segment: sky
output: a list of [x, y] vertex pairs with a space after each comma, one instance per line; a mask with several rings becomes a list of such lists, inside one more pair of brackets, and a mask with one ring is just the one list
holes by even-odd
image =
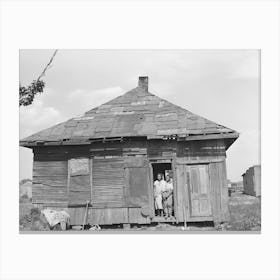
[[[43, 79], [46, 85], [43, 93], [36, 96], [32, 105], [20, 108], [20, 139], [81, 114], [118, 96], [137, 86], [139, 76], [149, 76], [149, 91], [154, 94], [186, 109], [239, 132], [240, 136], [227, 151], [227, 177], [232, 181], [238, 181], [243, 180], [241, 176], [251, 165], [260, 164], [260, 52], [256, 50], [65, 50], [61, 49], [57, 53], [51, 67], [47, 71]], [[43, 69], [47, 64], [54, 50], [20, 50], [20, 84], [26, 86], [40, 75]], [[32, 167], [33, 155], [31, 149], [20, 147], [20, 179], [27, 178], [32, 178]]]

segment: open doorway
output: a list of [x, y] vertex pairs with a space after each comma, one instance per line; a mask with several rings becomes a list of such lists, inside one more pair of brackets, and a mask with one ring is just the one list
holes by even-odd
[[[154, 194], [155, 212], [155, 216], [160, 218], [163, 217], [167, 220], [174, 217], [174, 209], [173, 188], [174, 190], [173, 183], [173, 173], [172, 166], [171, 162], [169, 163], [152, 163], [153, 181]], [[158, 177], [160, 173], [161, 176]], [[161, 181], [159, 179], [161, 177]]]
[[164, 175], [164, 179], [165, 179], [167, 174], [171, 175], [173, 178], [172, 169], [171, 163], [154, 163], [152, 164], [153, 170], [153, 181], [157, 180], [157, 176], [159, 173]]

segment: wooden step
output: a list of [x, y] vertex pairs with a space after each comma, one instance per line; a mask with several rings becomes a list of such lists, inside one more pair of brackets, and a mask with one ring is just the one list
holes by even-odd
[[172, 217], [162, 217], [156, 216], [152, 218], [152, 222], [158, 222], [162, 223], [167, 222], [176, 222], [176, 221], [175, 217], [171, 216]]

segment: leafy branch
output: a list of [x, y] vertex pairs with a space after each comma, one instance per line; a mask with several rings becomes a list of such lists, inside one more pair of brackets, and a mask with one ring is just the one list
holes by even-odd
[[27, 106], [31, 104], [32, 104], [33, 101], [36, 94], [38, 93], [42, 93], [44, 89], [45, 85], [45, 83], [42, 79], [42, 78], [45, 74], [48, 68], [50, 68], [51, 65], [56, 54], [58, 50], [55, 50], [49, 62], [44, 69], [37, 79], [32, 81], [32, 82], [30, 85], [26, 87], [19, 85], [19, 106]]

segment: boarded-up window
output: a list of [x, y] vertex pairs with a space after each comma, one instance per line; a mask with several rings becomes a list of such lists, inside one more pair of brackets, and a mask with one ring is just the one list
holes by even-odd
[[87, 158], [80, 158], [78, 159], [73, 159], [69, 160], [70, 170], [70, 172], [71, 176], [80, 175], [85, 175], [89, 174], [89, 159]]
[[68, 169], [70, 174], [69, 175], [69, 203], [72, 204], [77, 204], [81, 203], [81, 204], [85, 203], [91, 199], [91, 187], [90, 160], [87, 158], [78, 158], [76, 159], [71, 159], [68, 161], [69, 167]]
[[124, 174], [124, 163], [122, 158], [117, 158], [99, 159], [93, 158], [92, 177], [93, 186], [92, 193], [92, 202], [94, 207], [120, 207], [124, 206], [124, 187], [125, 183]]

